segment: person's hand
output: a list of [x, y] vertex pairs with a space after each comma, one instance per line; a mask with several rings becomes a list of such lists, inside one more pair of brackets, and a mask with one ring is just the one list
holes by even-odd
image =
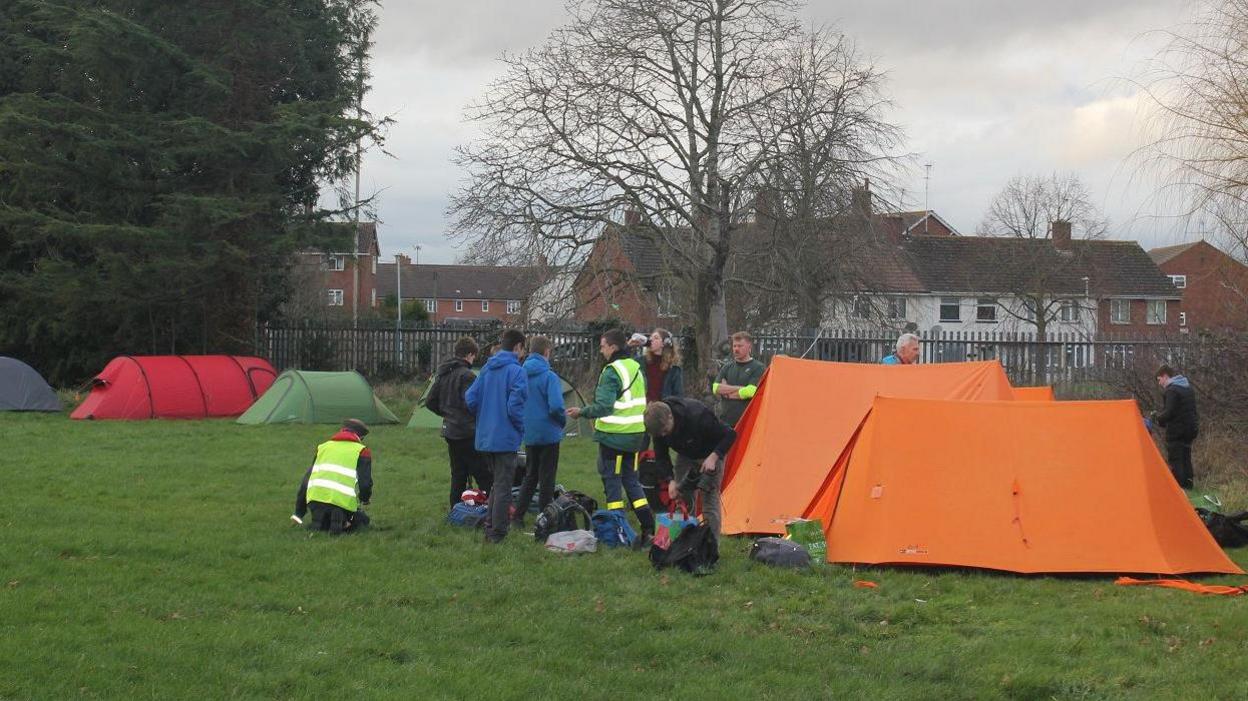
[[571, 407], [566, 410], [566, 415], [573, 419], [578, 419], [581, 415], [581, 411], [582, 411], [580, 407]]
[[291, 525], [302, 525], [303, 523], [302, 519], [298, 516], [293, 514], [290, 517]]
[[719, 388], [719, 394], [723, 397], [728, 398], [733, 396], [738, 391], [736, 387], [732, 385], [721, 384]]
[[701, 472], [705, 474], [713, 473], [717, 467], [719, 458], [717, 454], [713, 453], [703, 461], [701, 468]]
[[679, 499], [679, 491], [678, 486], [675, 480], [673, 480], [668, 482], [668, 493], [669, 499], [674, 501]]

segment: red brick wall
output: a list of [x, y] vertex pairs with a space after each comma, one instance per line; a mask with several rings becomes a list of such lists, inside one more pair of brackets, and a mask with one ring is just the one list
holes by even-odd
[[574, 286], [576, 301], [575, 318], [580, 321], [590, 321], [605, 317], [616, 317], [636, 328], [653, 328], [660, 325], [657, 316], [657, 297], [628, 276], [634, 268], [613, 236], [604, 236], [591, 253]]
[[1182, 290], [1183, 298], [1181, 310], [1186, 313], [1187, 328], [1194, 330], [1227, 331], [1248, 331], [1248, 268], [1208, 243], [1202, 241], [1158, 267], [1168, 275], [1187, 275], [1187, 287]]
[[1142, 299], [1130, 299], [1130, 323], [1124, 324], [1111, 323], [1110, 308], [1112, 303], [1107, 299], [1101, 299], [1098, 306], [1098, 333], [1125, 334], [1136, 336], [1158, 334], [1170, 335], [1179, 333], [1179, 321], [1180, 304], [1179, 300], [1168, 300], [1166, 304], [1167, 312], [1165, 325], [1147, 324], [1147, 301]]
[[519, 313], [512, 315], [506, 314], [507, 300], [503, 299], [489, 299], [489, 311], [482, 311], [481, 299], [462, 299], [462, 311], [455, 311], [455, 298], [438, 298], [436, 306], [436, 312], [430, 315], [432, 322], [439, 322], [449, 319], [464, 319], [477, 320], [498, 319], [506, 323], [517, 323], [524, 319], [524, 307], [522, 299], [521, 309]]
[[[328, 304], [328, 289], [342, 289], [344, 298], [343, 309], [349, 314], [352, 307], [353, 283], [353, 259], [347, 255], [343, 271], [326, 271], [324, 284], [326, 301]], [[360, 266], [359, 286], [360, 294], [359, 310], [365, 311], [373, 306], [373, 292], [376, 288], [376, 276], [373, 270], [373, 258], [368, 256], [361, 256], [359, 260]]]

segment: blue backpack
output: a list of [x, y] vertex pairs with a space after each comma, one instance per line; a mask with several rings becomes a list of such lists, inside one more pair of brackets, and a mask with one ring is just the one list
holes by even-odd
[[452, 507], [447, 517], [447, 522], [453, 525], [472, 528], [483, 526], [488, 513], [488, 506], [484, 505], [473, 506], [463, 502], [459, 502]]
[[595, 536], [600, 544], [610, 547], [631, 547], [638, 536], [630, 525], [624, 512], [615, 510], [600, 509], [595, 511], [591, 518]]

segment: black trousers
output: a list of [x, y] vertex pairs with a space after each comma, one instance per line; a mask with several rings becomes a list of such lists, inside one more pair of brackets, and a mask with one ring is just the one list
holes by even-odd
[[537, 492], [539, 509], [543, 508], [552, 501], [559, 459], [560, 443], [544, 445], [526, 445], [527, 464], [516, 505], [516, 518], [522, 519], [535, 491]]
[[473, 437], [463, 439], [445, 439], [447, 443], [451, 474], [449, 501], [451, 506], [460, 502], [462, 493], [467, 487], [469, 476], [475, 481], [478, 489], [490, 492], [493, 484], [493, 475], [487, 468], [484, 461], [475, 448]]
[[1191, 456], [1191, 449], [1192, 443], [1188, 441], [1166, 441], [1167, 462], [1175, 479], [1182, 488], [1187, 489], [1192, 487], [1194, 477]]
[[335, 505], [319, 502], [310, 502], [308, 505], [310, 516], [305, 526], [310, 530], [327, 531], [333, 534], [357, 532], [370, 524], [370, 519], [362, 508], [353, 513]]

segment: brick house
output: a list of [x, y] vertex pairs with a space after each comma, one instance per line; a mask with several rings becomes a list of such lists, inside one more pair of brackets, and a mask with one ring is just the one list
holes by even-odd
[[1248, 331], [1248, 267], [1239, 261], [1204, 240], [1192, 243], [1153, 249], [1148, 254], [1177, 289], [1182, 291], [1183, 297], [1179, 313], [1179, 324], [1182, 331], [1235, 332]]
[[629, 221], [622, 225], [608, 225], [597, 240], [572, 284], [575, 305], [574, 318], [580, 322], [610, 317], [617, 318], [634, 328], [650, 328], [676, 325], [680, 315], [676, 303], [675, 283], [665, 269], [665, 262], [659, 246], [655, 245], [652, 233]]
[[[340, 313], [350, 317], [353, 304], [354, 282], [353, 273], [357, 258], [349, 249], [343, 251], [327, 252], [315, 250], [300, 251], [297, 255], [295, 275], [298, 279], [297, 286], [306, 297], [306, 304], [326, 307], [325, 311], [331, 314]], [[359, 286], [360, 302], [358, 306], [359, 313], [365, 313], [376, 305], [377, 295], [376, 287], [378, 258], [380, 253], [376, 222], [360, 222], [358, 235]], [[353, 224], [349, 222], [339, 222], [330, 225], [343, 230], [345, 239], [356, 240], [350, 235]]]
[[535, 267], [412, 264], [407, 256], [399, 256], [399, 274], [402, 279], [396, 279], [396, 263], [380, 263], [377, 267], [377, 293], [379, 302], [395, 294], [400, 286], [403, 301], [421, 301], [432, 322], [500, 322], [508, 324], [524, 322], [530, 296], [541, 282], [540, 270]]

